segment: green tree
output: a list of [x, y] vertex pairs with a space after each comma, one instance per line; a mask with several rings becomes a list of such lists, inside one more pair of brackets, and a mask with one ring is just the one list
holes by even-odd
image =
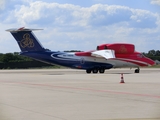
[[155, 50], [151, 50], [148, 52], [148, 56], [155, 56], [156, 55], [156, 51]]
[[157, 50], [156, 52], [156, 56], [160, 56], [160, 50]]

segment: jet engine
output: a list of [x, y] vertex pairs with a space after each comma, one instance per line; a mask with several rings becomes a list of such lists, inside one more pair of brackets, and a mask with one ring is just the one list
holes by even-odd
[[135, 46], [133, 44], [121, 43], [115, 43], [113, 44], [104, 44], [97, 46], [97, 50], [99, 50], [110, 49], [115, 51], [115, 54], [131, 54], [135, 52]]

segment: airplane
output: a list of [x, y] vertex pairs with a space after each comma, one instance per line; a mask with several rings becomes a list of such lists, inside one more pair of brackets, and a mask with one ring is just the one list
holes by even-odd
[[127, 68], [125, 67], [132, 68], [136, 68], [134, 73], [139, 73], [140, 71], [140, 67], [143, 66], [151, 66], [155, 64], [156, 63], [152, 60], [146, 57], [141, 53], [135, 51], [135, 47], [133, 44], [125, 43], [118, 43], [106, 44], [98, 45], [96, 50], [89, 51], [85, 52], [63, 52], [51, 51], [47, 49], [44, 48], [38, 40], [32, 31], [41, 30], [43, 29], [30, 29], [23, 27], [22, 28], [16, 29], [11, 29], [5, 30], [10, 32], [16, 40], [21, 50], [20, 55], [26, 56], [34, 59], [39, 61], [55, 65], [55, 64], [67, 67], [78, 69], [86, 70], [86, 73], [104, 73], [106, 69], [107, 70], [113, 68]]

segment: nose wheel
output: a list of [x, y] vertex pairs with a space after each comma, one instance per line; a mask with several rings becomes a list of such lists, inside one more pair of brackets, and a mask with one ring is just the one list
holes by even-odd
[[140, 71], [140, 69], [138, 67], [136, 70], [135, 68], [135, 73], [139, 73]]

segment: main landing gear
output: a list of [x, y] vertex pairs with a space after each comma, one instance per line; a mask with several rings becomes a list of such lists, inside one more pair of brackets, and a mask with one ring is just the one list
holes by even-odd
[[92, 73], [91, 72], [95, 74], [99, 72], [100, 73], [104, 73], [105, 71], [105, 69], [103, 68], [95, 68], [93, 69], [88, 69], [87, 68], [86, 73], [90, 74], [88, 73]]
[[139, 73], [140, 71], [140, 69], [138, 67], [136, 70], [135, 68], [135, 73]]
[[[92, 69], [88, 69], [87, 68], [86, 73], [90, 74], [91, 72], [95, 74], [99, 72], [100, 73], [104, 73], [105, 71], [105, 69], [103, 68], [94, 68]], [[139, 73], [140, 71], [140, 69], [138, 67], [136, 70], [135, 68], [135, 73]]]

